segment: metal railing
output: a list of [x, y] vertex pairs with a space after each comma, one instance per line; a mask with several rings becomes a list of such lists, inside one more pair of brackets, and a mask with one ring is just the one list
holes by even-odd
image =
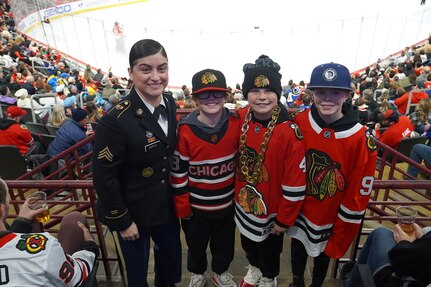
[[352, 244], [350, 249], [343, 258], [334, 261], [331, 275], [334, 279], [337, 275], [339, 263], [356, 260], [357, 254], [366, 238], [375, 227], [385, 226], [392, 229], [397, 222], [397, 218], [395, 214], [395, 210], [398, 206], [407, 205], [415, 207], [418, 211], [418, 216], [415, 221], [421, 226], [431, 226], [431, 196], [426, 193], [427, 190], [431, 190], [431, 180], [405, 180], [404, 178], [409, 177], [406, 171], [406, 165], [410, 164], [416, 167], [424, 177], [431, 177], [431, 170], [422, 165], [415, 162], [408, 157], [400, 153], [396, 150], [376, 140], [377, 147], [381, 150], [381, 154], [378, 160], [380, 163], [376, 169], [375, 180], [373, 184], [373, 191], [362, 223], [361, 230]]
[[31, 107], [32, 117], [33, 122], [37, 123], [36, 111], [46, 111], [50, 117], [53, 105], [49, 104], [50, 105], [44, 105], [44, 107], [42, 108], [35, 108], [34, 105], [33, 101], [34, 99], [47, 98], [54, 98], [54, 105], [57, 105], [57, 96], [54, 94], [34, 94], [29, 98], [31, 99], [30, 103]]
[[[43, 190], [50, 193], [49, 202], [52, 209], [52, 219], [45, 224], [44, 228], [48, 231], [54, 233], [58, 232], [59, 225], [63, 216], [68, 212], [75, 210], [83, 212], [94, 226], [93, 232], [101, 249], [101, 258], [108, 281], [112, 274], [109, 262], [119, 261], [118, 254], [111, 256], [108, 251], [103, 229], [96, 217], [95, 203], [97, 198], [92, 182], [91, 160], [92, 152], [82, 155], [78, 153], [79, 148], [85, 144], [94, 140], [94, 135], [89, 137], [15, 180], [6, 181], [11, 191], [12, 206], [17, 213], [19, 205], [23, 202], [26, 193], [33, 189]], [[373, 186], [373, 190], [361, 230], [348, 253], [342, 258], [333, 262], [332, 277], [336, 277], [339, 263], [355, 259], [358, 251], [361, 247], [361, 243], [374, 227], [381, 226], [393, 226], [396, 221], [395, 208], [400, 205], [411, 205], [418, 209], [419, 213], [417, 221], [420, 225], [428, 225], [431, 221], [431, 197], [426, 194], [424, 190], [431, 190], [431, 180], [404, 180], [405, 170], [401, 165], [410, 164], [415, 165], [425, 176], [431, 176], [431, 170], [428, 169], [380, 142], [376, 141], [377, 147], [383, 151], [379, 157], [380, 165], [376, 170], [375, 179]], [[34, 175], [45, 170], [58, 162], [62, 162], [61, 166], [45, 176], [43, 180], [31, 180]], [[191, 110], [179, 110], [178, 114], [186, 115]], [[67, 196], [58, 198], [63, 192], [67, 190]], [[392, 159], [387, 160], [390, 154]]]
[[410, 110], [412, 107], [417, 107], [419, 104], [419, 102], [415, 103], [412, 103], [413, 92], [414, 93], [427, 92], [427, 91], [431, 92], [431, 89], [417, 89], [410, 91], [409, 94], [406, 110], [406, 115], [410, 114], [411, 113]]

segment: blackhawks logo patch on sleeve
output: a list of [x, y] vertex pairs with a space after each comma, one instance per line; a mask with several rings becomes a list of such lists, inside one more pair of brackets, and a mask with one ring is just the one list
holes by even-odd
[[374, 151], [378, 148], [377, 147], [375, 143], [375, 139], [374, 137], [369, 130], [366, 130], [365, 135], [367, 139], [366, 141], [368, 149], [373, 152]]
[[294, 131], [295, 136], [300, 140], [304, 139], [303, 138], [301, 131], [298, 125], [294, 123], [291, 123], [290, 126]]

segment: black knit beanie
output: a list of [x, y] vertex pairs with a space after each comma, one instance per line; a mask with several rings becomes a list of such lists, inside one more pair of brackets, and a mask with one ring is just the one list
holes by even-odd
[[255, 62], [254, 64], [248, 63], [243, 66], [244, 76], [244, 81], [242, 85], [243, 94], [247, 99], [248, 93], [251, 89], [258, 88], [265, 88], [269, 89], [277, 94], [279, 100], [281, 95], [282, 90], [281, 81], [282, 75], [279, 73], [280, 67], [279, 65], [266, 55], [261, 55]]

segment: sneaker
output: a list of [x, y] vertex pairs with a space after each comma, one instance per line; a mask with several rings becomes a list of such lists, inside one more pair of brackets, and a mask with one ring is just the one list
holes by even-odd
[[204, 287], [206, 284], [206, 279], [204, 275], [200, 274], [195, 274], [193, 273], [191, 277], [191, 278], [190, 282], [189, 287]]
[[227, 271], [219, 275], [218, 274], [214, 272], [212, 278], [212, 282], [213, 282], [215, 286], [220, 287], [237, 287], [237, 286], [233, 280], [233, 276], [229, 273]]
[[304, 278], [300, 278], [296, 276], [293, 276], [293, 281], [290, 285], [289, 283], [289, 287], [305, 287]]
[[262, 276], [260, 269], [251, 265], [248, 265], [248, 271], [245, 277], [241, 280], [240, 287], [252, 287], [257, 286], [258, 282], [259, 282]]
[[277, 279], [275, 278], [270, 278], [262, 277], [257, 286], [260, 287], [273, 287], [277, 286]]

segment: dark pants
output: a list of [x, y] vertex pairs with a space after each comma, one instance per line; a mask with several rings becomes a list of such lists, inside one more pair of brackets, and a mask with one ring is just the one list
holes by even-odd
[[235, 224], [232, 211], [232, 214], [225, 218], [212, 220], [205, 219], [198, 215], [193, 215], [189, 220], [182, 220], [182, 225], [188, 247], [188, 252], [187, 267], [190, 272], [198, 274], [203, 274], [207, 268], [207, 258], [206, 250], [209, 242], [212, 256], [211, 266], [213, 271], [218, 274], [222, 274], [223, 272], [227, 271], [234, 257], [235, 231]]
[[182, 261], [181, 257], [180, 226], [178, 220], [173, 213], [169, 219], [168, 223], [152, 227], [139, 229], [139, 239], [134, 241], [125, 241], [118, 233], [118, 238], [126, 267], [128, 284], [129, 287], [148, 287], [147, 277], [148, 271], [148, 265], [150, 250], [150, 237], [154, 242], [154, 270], [157, 277], [157, 281], [161, 284], [173, 284], [181, 281], [181, 268]]
[[[291, 243], [291, 263], [293, 276], [295, 276], [300, 279], [304, 278], [304, 272], [308, 257], [306, 250], [301, 241], [296, 239], [292, 238]], [[314, 257], [314, 261], [312, 281], [312, 287], [322, 286], [325, 279], [330, 259], [323, 251], [318, 257]]]
[[241, 235], [241, 242], [243, 250], [246, 252], [246, 256], [248, 260], [251, 265], [257, 267], [261, 270], [263, 277], [270, 278], [274, 278], [279, 275], [280, 267], [280, 255], [282, 251], [283, 243], [283, 234], [277, 235], [270, 234], [264, 241], [260, 242], [256, 242], [251, 240], [243, 235]]
[[88, 223], [85, 217], [80, 212], [74, 211], [64, 216], [62, 219], [58, 234], [58, 240], [63, 248], [66, 254], [70, 255], [80, 250], [81, 250], [81, 246], [84, 241], [83, 233], [80, 227], [78, 227], [77, 222], [79, 221], [89, 228]]

